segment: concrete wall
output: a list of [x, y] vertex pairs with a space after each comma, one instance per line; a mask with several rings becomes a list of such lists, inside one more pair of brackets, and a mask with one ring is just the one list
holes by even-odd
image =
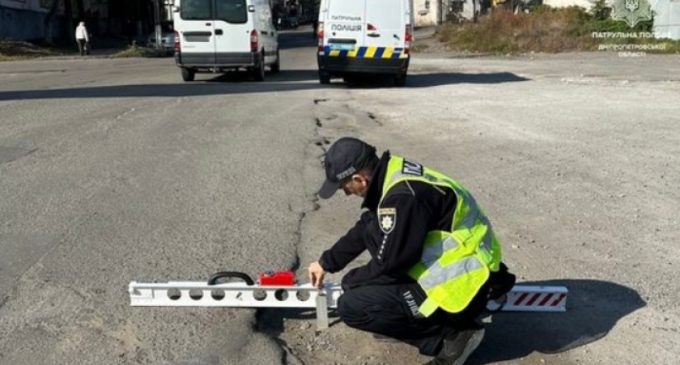
[[415, 24], [416, 27], [429, 26], [436, 25], [438, 22], [440, 9], [439, 8], [440, 0], [413, 0], [413, 9]]
[[[4, 7], [0, 7], [0, 38], [10, 38], [18, 40], [25, 40], [42, 39], [45, 35], [45, 27], [44, 25], [45, 13], [28, 10], [22, 10]], [[56, 35], [58, 31], [57, 18], [51, 24], [52, 35]]]
[[19, 10], [26, 10], [44, 12], [48, 12], [45, 8], [49, 5], [50, 1], [32, 0], [0, 0], [0, 7], [2, 7]]
[[668, 38], [676, 40], [680, 40], [680, 0], [652, 0], [652, 8], [655, 13], [654, 24], [654, 32], [663, 38]]
[[479, 0], [465, 0], [464, 2], [463, 0], [463, 5], [462, 10], [460, 14], [462, 17], [468, 20], [473, 20], [475, 15], [475, 12], [479, 13], [480, 9], [480, 4]]
[[473, 20], [475, 8], [479, 12], [479, 0], [413, 0], [413, 4], [415, 21], [416, 26], [429, 26], [436, 25], [447, 20], [447, 14], [449, 10], [449, 3], [455, 2], [457, 6], [451, 5], [455, 8], [454, 11], [459, 11], [459, 16], [466, 19]]

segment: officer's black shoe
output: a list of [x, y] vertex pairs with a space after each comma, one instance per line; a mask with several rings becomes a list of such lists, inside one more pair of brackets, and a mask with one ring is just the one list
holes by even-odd
[[468, 329], [454, 332], [445, 338], [441, 349], [437, 356], [425, 365], [463, 365], [468, 358], [481, 342], [484, 336], [484, 328], [476, 328], [474, 329]]

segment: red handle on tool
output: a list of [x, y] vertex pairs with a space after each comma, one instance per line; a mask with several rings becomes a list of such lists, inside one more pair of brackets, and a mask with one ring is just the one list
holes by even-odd
[[271, 272], [259, 273], [258, 278], [259, 285], [285, 286], [291, 286], [295, 285], [295, 274], [291, 271], [279, 271], [273, 272], [269, 271]]

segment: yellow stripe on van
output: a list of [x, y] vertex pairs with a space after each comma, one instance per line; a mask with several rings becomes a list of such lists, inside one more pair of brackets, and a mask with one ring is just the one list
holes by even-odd
[[329, 56], [331, 57], [335, 57], [339, 56], [340, 52], [340, 50], [336, 49], [332, 49], [334, 50], [330, 50]]
[[393, 54], [394, 48], [390, 47], [386, 47], [383, 52], [382, 57], [383, 59], [387, 59], [391, 58], [392, 54]]
[[378, 48], [374, 46], [370, 46], [369, 48], [368, 46], [364, 57], [367, 58], [373, 58], [374, 55], [377, 49]]
[[359, 48], [354, 48], [348, 52], [347, 57], [351, 58], [355, 58], [358, 52]]

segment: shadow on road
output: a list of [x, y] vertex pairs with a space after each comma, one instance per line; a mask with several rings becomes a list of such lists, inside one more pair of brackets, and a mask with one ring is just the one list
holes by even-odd
[[484, 73], [474, 74], [452, 73], [438, 73], [412, 74], [408, 75], [406, 87], [427, 87], [454, 84], [494, 84], [512, 82], [528, 81], [529, 79], [507, 72], [501, 72], [497, 73]]
[[[227, 73], [208, 80], [189, 83], [161, 84], [142, 84], [103, 86], [80, 87], [57, 89], [49, 89], [10, 91], [0, 91], [0, 101], [15, 100], [90, 98], [128, 97], [181, 97], [238, 94], [247, 93], [296, 91], [344, 87], [373, 89], [378, 88], [391, 87], [389, 80], [364, 79], [354, 80], [349, 84], [340, 83], [336, 82], [330, 85], [320, 85], [317, 80], [317, 70], [287, 70], [274, 75], [268, 75], [265, 82], [251, 82], [247, 73]], [[418, 88], [467, 83], [484, 84], [524, 81], [529, 80], [510, 73], [465, 74], [457, 73], [430, 73], [409, 75], [406, 88]]]
[[[278, 82], [276, 83], [287, 82], [314, 81], [318, 80], [318, 73], [316, 70], [304, 69], [292, 69], [288, 70], [283, 70], [279, 73], [275, 74], [267, 74], [266, 82]], [[229, 83], [240, 82], [253, 83], [251, 76], [246, 72], [228, 72], [223, 74], [219, 74], [213, 78], [205, 81], [212, 82], [216, 82]]]
[[[569, 290], [567, 313], [528, 313], [510, 312], [493, 314], [493, 323], [486, 326], [486, 338], [467, 363], [478, 365], [520, 359], [534, 352], [549, 354], [561, 353], [596, 341], [606, 336], [619, 320], [646, 305], [637, 292], [632, 289], [615, 283], [595, 280], [555, 280], [557, 281], [524, 282], [520, 285], [567, 286]], [[265, 309], [258, 312], [259, 330], [277, 338], [284, 329], [284, 318], [304, 319], [311, 320], [315, 319], [315, 311], [311, 309], [300, 310], [290, 309]], [[331, 320], [331, 328], [341, 320], [332, 311], [329, 316]]]
[[[457, 73], [440, 72], [438, 73], [428, 73], [408, 74], [406, 85], [407, 88], [416, 88], [429, 87], [458, 84], [495, 84], [513, 82], [529, 81], [529, 79], [508, 72], [471, 74]], [[355, 76], [346, 80], [350, 88], [363, 88], [368, 89], [386, 87], [393, 87], [393, 77], [376, 75], [377, 76]]]
[[560, 285], [569, 287], [567, 313], [501, 313], [493, 315], [493, 324], [487, 325], [486, 336], [482, 344], [469, 361], [472, 364], [485, 364], [522, 358], [534, 352], [549, 354], [561, 353], [593, 342], [605, 337], [620, 319], [645, 306], [646, 302], [632, 289], [615, 283], [595, 280], [558, 280], [548, 281], [520, 283], [524, 285]]

